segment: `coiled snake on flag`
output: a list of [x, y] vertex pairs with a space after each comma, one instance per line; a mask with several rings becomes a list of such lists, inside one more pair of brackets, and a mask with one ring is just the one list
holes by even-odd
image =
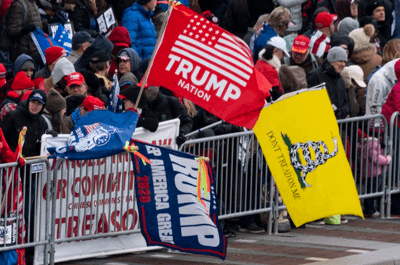
[[[305, 178], [308, 173], [313, 171], [319, 166], [325, 163], [328, 159], [333, 157], [337, 154], [338, 150], [337, 141], [337, 137], [331, 139], [335, 145], [335, 150], [330, 154], [327, 145], [322, 141], [315, 142], [311, 141], [307, 141], [306, 143], [296, 143], [291, 146], [290, 153], [291, 160], [293, 167], [297, 169], [303, 173], [301, 177], [303, 182], [307, 187], [312, 187], [306, 182]], [[298, 159], [297, 153], [298, 149], [302, 149], [303, 155], [306, 165], [303, 165]], [[311, 158], [310, 151], [309, 147], [311, 147], [315, 153], [315, 159], [314, 162]], [[320, 146], [322, 146], [323, 152], [321, 150]]]

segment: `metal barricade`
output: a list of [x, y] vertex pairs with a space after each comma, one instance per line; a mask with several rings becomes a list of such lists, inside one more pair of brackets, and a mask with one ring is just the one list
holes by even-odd
[[[248, 131], [212, 137], [196, 139], [187, 141], [180, 147], [181, 151], [201, 156], [209, 157], [215, 171], [217, 183], [216, 183], [219, 205], [219, 218], [220, 220], [262, 213], [271, 213], [274, 202], [273, 190], [274, 182], [270, 174], [259, 144], [255, 136], [253, 131]], [[271, 214], [264, 216], [268, 221], [268, 233], [272, 234], [271, 218]]]
[[382, 218], [384, 217], [385, 195], [385, 187], [387, 172], [387, 168], [379, 165], [379, 150], [385, 154], [389, 153], [387, 145], [388, 139], [388, 125], [386, 120], [383, 115], [371, 115], [369, 116], [355, 117], [338, 121], [339, 128], [345, 152], [353, 173], [355, 183], [359, 194], [359, 198], [364, 201], [364, 209], [367, 202], [370, 206], [371, 201], [370, 198], [375, 198], [380, 202], [378, 206]]
[[71, 161], [60, 159], [53, 165], [52, 174], [54, 196], [52, 201], [51, 230], [52, 237], [51, 244], [51, 261], [54, 262], [55, 258], [54, 254], [57, 244], [68, 242], [89, 240], [101, 238], [114, 237], [121, 235], [130, 235], [140, 233], [135, 200], [135, 185], [133, 167], [130, 153], [126, 153], [100, 159]]
[[[386, 216], [390, 217], [391, 212], [392, 200], [392, 195], [399, 194], [400, 192], [400, 183], [399, 163], [400, 159], [399, 155], [400, 147], [400, 122], [399, 118], [400, 114], [398, 111], [392, 114], [390, 121], [390, 137], [388, 143], [390, 150], [390, 154], [392, 158], [391, 166], [389, 166], [388, 174], [387, 189], [386, 191], [387, 195]], [[399, 200], [395, 202], [400, 202]]]
[[42, 177], [43, 172], [48, 168], [49, 164], [47, 159], [36, 159], [26, 161], [26, 165], [20, 169], [17, 163], [0, 164], [0, 172], [1, 176], [0, 183], [1, 212], [0, 219], [0, 242], [1, 251], [20, 249], [25, 249], [26, 257], [30, 259], [34, 259], [34, 247], [43, 246], [43, 253], [36, 253], [36, 255], [43, 255], [44, 264], [48, 264], [48, 254], [50, 247], [50, 237], [49, 233], [41, 233], [42, 227], [38, 226], [42, 222], [44, 231], [48, 231], [49, 223], [50, 220], [47, 215], [50, 211], [50, 200], [46, 203], [42, 212], [37, 210], [38, 198], [41, 196], [50, 196], [50, 189], [39, 190], [38, 188], [43, 180], [47, 183], [50, 183], [50, 173]]

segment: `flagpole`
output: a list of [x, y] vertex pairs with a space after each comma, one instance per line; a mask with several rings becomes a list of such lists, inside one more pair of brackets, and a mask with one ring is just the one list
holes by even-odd
[[171, 11], [173, 0], [170, 0], [168, 6], [167, 14], [167, 18], [163, 23], [161, 29], [161, 33], [157, 39], [156, 43], [155, 48], [154, 50], [148, 66], [146, 70], [144, 78], [139, 91], [138, 97], [135, 103], [134, 108], [137, 109], [141, 97], [144, 89], [145, 84], [146, 85], [149, 74], [149, 70], [151, 67], [154, 60], [155, 54], [155, 53], [158, 49], [162, 38], [164, 34], [165, 29], [167, 25]]

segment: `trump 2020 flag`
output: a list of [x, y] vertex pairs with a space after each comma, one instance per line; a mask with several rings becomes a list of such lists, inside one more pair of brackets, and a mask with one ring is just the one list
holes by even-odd
[[72, 160], [93, 159], [102, 158], [124, 152], [124, 147], [127, 141], [130, 141], [137, 125], [138, 115], [135, 111], [129, 111], [122, 113], [115, 113], [105, 110], [93, 110], [81, 118], [79, 120], [75, 125], [69, 137], [67, 146], [59, 147], [52, 147], [47, 149], [51, 156], [52, 157], [60, 157]]
[[284, 202], [293, 221], [296, 226], [318, 219], [339, 214], [345, 214], [363, 216], [353, 176], [344, 150], [335, 116], [326, 89], [310, 90], [294, 93], [263, 108], [258, 121], [253, 129], [260, 144], [267, 162]]
[[186, 98], [220, 118], [232, 124], [252, 129], [255, 124], [269, 94], [271, 86], [265, 77], [254, 67], [252, 55], [248, 47], [242, 40], [219, 27], [186, 6], [173, 4], [168, 21], [160, 42], [153, 55], [155, 59], [149, 69], [149, 73], [146, 84], [165, 87], [182, 97]]
[[69, 55], [72, 50], [72, 36], [70, 36], [70, 33], [64, 28], [63, 24], [59, 23], [59, 25], [55, 34], [54, 39], [58, 44], [59, 46], [64, 48], [66, 51], [67, 56]]
[[45, 54], [45, 50], [52, 46], [57, 46], [65, 48], [61, 45], [50, 36], [42, 31], [38, 28], [37, 28], [32, 32], [31, 33], [31, 37], [37, 48], [44, 64], [46, 63]]
[[[225, 260], [227, 243], [225, 238], [218, 226], [218, 213], [215, 183], [215, 176], [210, 165], [203, 160], [199, 159], [192, 155], [166, 148], [133, 140], [134, 144], [139, 147], [138, 151], [141, 155], [132, 154], [132, 158], [136, 179], [137, 201], [142, 233], [148, 246], [163, 246], [191, 253], [213, 255]], [[145, 156], [151, 163], [144, 163], [139, 156]], [[201, 169], [199, 173], [199, 164]]]

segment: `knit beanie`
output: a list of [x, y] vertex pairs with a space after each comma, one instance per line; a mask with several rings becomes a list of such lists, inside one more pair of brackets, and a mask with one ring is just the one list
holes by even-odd
[[46, 64], [49, 65], [56, 61], [59, 58], [64, 54], [65, 54], [65, 50], [61, 47], [55, 46], [51, 46], [53, 47], [50, 47], [45, 50], [45, 54]]
[[20, 70], [20, 71], [28, 69], [32, 69], [35, 70], [35, 67], [33, 61], [27, 60], [21, 65]]
[[375, 30], [374, 26], [372, 24], [368, 24], [363, 27], [364, 28], [359, 28], [352, 31], [349, 35], [354, 41], [354, 52], [358, 52], [367, 49], [371, 47], [375, 47], [371, 42], [370, 44], [371, 37], [373, 37]]
[[51, 74], [53, 81], [54, 84], [56, 84], [65, 76], [67, 76], [72, 73], [76, 71], [75, 70], [74, 66], [67, 58], [63, 57], [56, 63], [54, 68]]
[[66, 109], [66, 101], [56, 90], [52, 89], [51, 88], [47, 96], [47, 104], [45, 109], [49, 112], [49, 113], [54, 114], [63, 109]]
[[347, 55], [345, 50], [341, 47], [331, 47], [333, 48], [329, 49], [327, 56], [327, 58], [326, 58], [328, 62], [347, 61]]
[[369, 3], [366, 7], [366, 11], [365, 9], [366, 15], [370, 16], [372, 15], [374, 10], [379, 7], [382, 6], [384, 7], [384, 2], [381, 0], [376, 0], [378, 1], [373, 1]]
[[136, 1], [138, 4], [143, 6], [144, 5], [145, 5], [151, 1], [152, 0], [136, 0]]
[[14, 79], [12, 84], [11, 87], [12, 90], [21, 90], [35, 88], [35, 85], [32, 80], [28, 77], [24, 71], [19, 71], [21, 72], [18, 72]]
[[129, 33], [127, 29], [125, 27], [121, 26], [118, 26], [113, 29], [108, 38], [114, 45], [114, 46], [125, 47], [131, 47], [132, 45]]

